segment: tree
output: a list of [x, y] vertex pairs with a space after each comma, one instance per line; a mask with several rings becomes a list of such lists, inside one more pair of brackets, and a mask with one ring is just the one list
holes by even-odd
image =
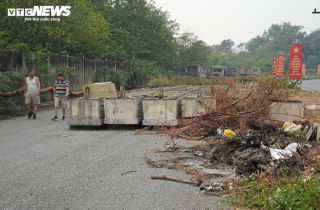
[[116, 53], [112, 56], [122, 59], [141, 59], [150, 61], [165, 68], [171, 68], [175, 66], [177, 62], [176, 45], [174, 36], [178, 28], [178, 24], [169, 20], [169, 14], [156, 8], [153, 1], [148, 2], [145, 0], [113, 0], [115, 1], [105, 0], [100, 1], [94, 0], [90, 0], [91, 6], [104, 17], [106, 21], [112, 23], [111, 28], [111, 38], [110, 42]]
[[221, 49], [225, 50], [226, 51], [232, 50], [230, 49], [236, 44], [230, 39], [226, 39], [228, 40], [223, 40], [220, 45]]
[[294, 26], [289, 22], [285, 22], [282, 24], [272, 24], [270, 28], [266, 31], [263, 33], [263, 37], [267, 40], [265, 42], [271, 44], [269, 48], [269, 50], [279, 51], [283, 51], [288, 52], [289, 48], [288, 47], [291, 42], [292, 44], [292, 41], [297, 39], [303, 42], [307, 32], [303, 32], [303, 26]]
[[306, 61], [306, 68], [314, 68], [318, 65], [320, 64], [320, 29], [318, 29], [308, 34], [310, 35], [306, 36], [304, 44], [304, 48], [303, 53], [304, 51], [304, 57], [307, 58]]
[[185, 65], [192, 64], [204, 64], [202, 65], [208, 64], [208, 55], [209, 55], [211, 51], [210, 47], [206, 45], [206, 43], [201, 40], [198, 40], [198, 37], [194, 34], [189, 32], [185, 32], [179, 37], [177, 41], [178, 45], [178, 53], [180, 61], [180, 67], [184, 67]]
[[258, 35], [257, 37], [253, 38], [247, 43], [246, 44], [246, 48], [248, 51], [252, 51], [258, 48], [264, 47], [263, 46], [263, 45], [265, 42], [266, 41], [265, 38]]
[[309, 55], [308, 57], [307, 55], [306, 64], [306, 68], [311, 69], [316, 69], [318, 64], [319, 64], [319, 58], [315, 55]]
[[[109, 25], [100, 15], [95, 13], [89, 6], [86, 0], [65, 1], [59, 0], [43, 0], [29, 1], [18, 0], [14, 1], [2, 1], [0, 4], [1, 11], [0, 16], [0, 33], [7, 42], [6, 49], [21, 50], [25, 51], [32, 50], [32, 51], [46, 48], [55, 53], [60, 53], [63, 49], [75, 54], [81, 52], [87, 55], [92, 55], [103, 56], [109, 50], [107, 44], [109, 33]], [[35, 6], [52, 5], [66, 5], [71, 6], [71, 14], [67, 17], [60, 17], [60, 21], [25, 21], [23, 17], [9, 17], [4, 14], [3, 11], [7, 11], [8, 8], [29, 8]]]

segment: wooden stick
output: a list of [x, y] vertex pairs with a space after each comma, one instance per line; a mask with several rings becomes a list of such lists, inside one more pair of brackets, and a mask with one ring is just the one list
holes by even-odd
[[201, 184], [201, 181], [195, 181], [184, 179], [177, 178], [173, 177], [168, 177], [164, 175], [156, 175], [149, 177], [152, 179], [158, 179], [172, 181], [184, 183], [191, 184], [197, 186]]
[[122, 173], [119, 175], [122, 176], [125, 174], [133, 172], [139, 172], [137, 171], [130, 171]]

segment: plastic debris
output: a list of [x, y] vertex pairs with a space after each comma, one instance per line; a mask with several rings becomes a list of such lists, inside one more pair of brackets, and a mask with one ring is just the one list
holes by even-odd
[[217, 129], [217, 133], [223, 137], [227, 138], [231, 138], [237, 134], [230, 129], [226, 127], [221, 127]]
[[303, 126], [301, 125], [296, 125], [295, 123], [287, 121], [288, 122], [285, 122], [283, 126], [284, 132], [290, 135], [299, 135], [301, 134], [301, 130]]
[[210, 191], [213, 192], [218, 191], [222, 191], [224, 187], [225, 186], [221, 183], [214, 183], [211, 185], [200, 188], [200, 190]]
[[316, 105], [307, 105], [304, 107], [308, 110], [320, 110], [320, 106]]
[[292, 143], [288, 145], [284, 150], [269, 148], [271, 155], [272, 159], [280, 160], [282, 159], [286, 159], [288, 157], [292, 157], [297, 151], [297, 147], [300, 147], [300, 144], [296, 143]]

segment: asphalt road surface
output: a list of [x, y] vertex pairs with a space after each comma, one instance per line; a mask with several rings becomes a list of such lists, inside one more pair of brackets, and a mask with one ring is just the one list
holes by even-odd
[[[128, 210], [173, 209], [227, 209], [226, 205], [217, 205], [218, 198], [199, 193], [199, 188], [186, 184], [161, 180], [151, 180], [150, 175], [165, 175], [189, 179], [191, 175], [168, 169], [148, 168], [143, 158], [147, 149], [162, 148], [167, 139], [156, 135], [133, 135], [135, 130], [70, 130], [65, 121], [52, 121], [53, 111], [42, 111], [37, 113], [37, 120], [28, 120], [26, 116], [0, 121], [0, 209], [86, 209], [124, 209]], [[129, 171], [138, 171], [122, 174]]]

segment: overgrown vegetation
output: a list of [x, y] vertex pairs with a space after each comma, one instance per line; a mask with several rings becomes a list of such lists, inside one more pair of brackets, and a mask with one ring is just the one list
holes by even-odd
[[313, 75], [309, 77], [305, 75], [303, 76], [302, 77], [303, 80], [316, 79], [320, 79], [320, 75]]
[[255, 177], [241, 190], [237, 194], [241, 196], [232, 202], [233, 205], [250, 208], [251, 209], [264, 209], [268, 210], [281, 209], [312, 209], [316, 210], [320, 208], [320, 156], [314, 156], [313, 159], [314, 163], [310, 165], [304, 171], [300, 171], [300, 176], [293, 175], [289, 168], [283, 165], [278, 172], [269, 171], [269, 172], [262, 173]]
[[[24, 77], [18, 73], [13, 71], [9, 71], [0, 74], [0, 92], [9, 92], [17, 89], [23, 86], [24, 84]], [[0, 112], [2, 112], [13, 111], [17, 109], [17, 105], [22, 105], [24, 102], [24, 98], [23, 93], [18, 93], [16, 96], [12, 97], [0, 97]]]
[[312, 209], [316, 210], [320, 208], [320, 180], [319, 176], [315, 177], [297, 177], [290, 179], [286, 177], [285, 178], [281, 178], [274, 182], [269, 181], [265, 182], [252, 181], [246, 185], [251, 187], [243, 192], [238, 204], [245, 207], [256, 209], [267, 209], [271, 210], [280, 209], [278, 210], [287, 209]]
[[[265, 72], [271, 72], [271, 60], [281, 53], [288, 54], [288, 47], [292, 40], [299, 39], [304, 45], [304, 61], [307, 69], [315, 69], [320, 58], [320, 28], [308, 34], [303, 30], [303, 26], [292, 25], [291, 23], [273, 24], [261, 35], [256, 36], [246, 43], [237, 44], [230, 39], [222, 40], [220, 44], [210, 46], [198, 38], [196, 34], [187, 31], [178, 35], [179, 24], [169, 19], [171, 14], [156, 7], [153, 1], [141, 0], [117, 0], [113, 1], [103, 0], [81, 0], [69, 1], [56, 0], [26, 1], [18, 0], [16, 1], [1, 1], [0, 6], [0, 55], [5, 50], [13, 50], [26, 52], [30, 51], [37, 52], [44, 48], [48, 49], [53, 54], [58, 54], [63, 51], [67, 51], [72, 55], [83, 53], [86, 57], [93, 56], [98, 58], [105, 57], [122, 61], [127, 61], [134, 66], [131, 80], [137, 80], [132, 82], [139, 86], [146, 81], [145, 74], [149, 77], [165, 69], [171, 71], [181, 70], [186, 64], [219, 65], [225, 65], [246, 68], [260, 67]], [[71, 5], [71, 14], [67, 17], [61, 17], [61, 21], [24, 21], [23, 17], [9, 18], [6, 12], [8, 8], [28, 8], [35, 5]], [[153, 71], [148, 67], [147, 73], [145, 67], [147, 65], [155, 65]], [[286, 67], [288, 68], [288, 59], [286, 59]]]

